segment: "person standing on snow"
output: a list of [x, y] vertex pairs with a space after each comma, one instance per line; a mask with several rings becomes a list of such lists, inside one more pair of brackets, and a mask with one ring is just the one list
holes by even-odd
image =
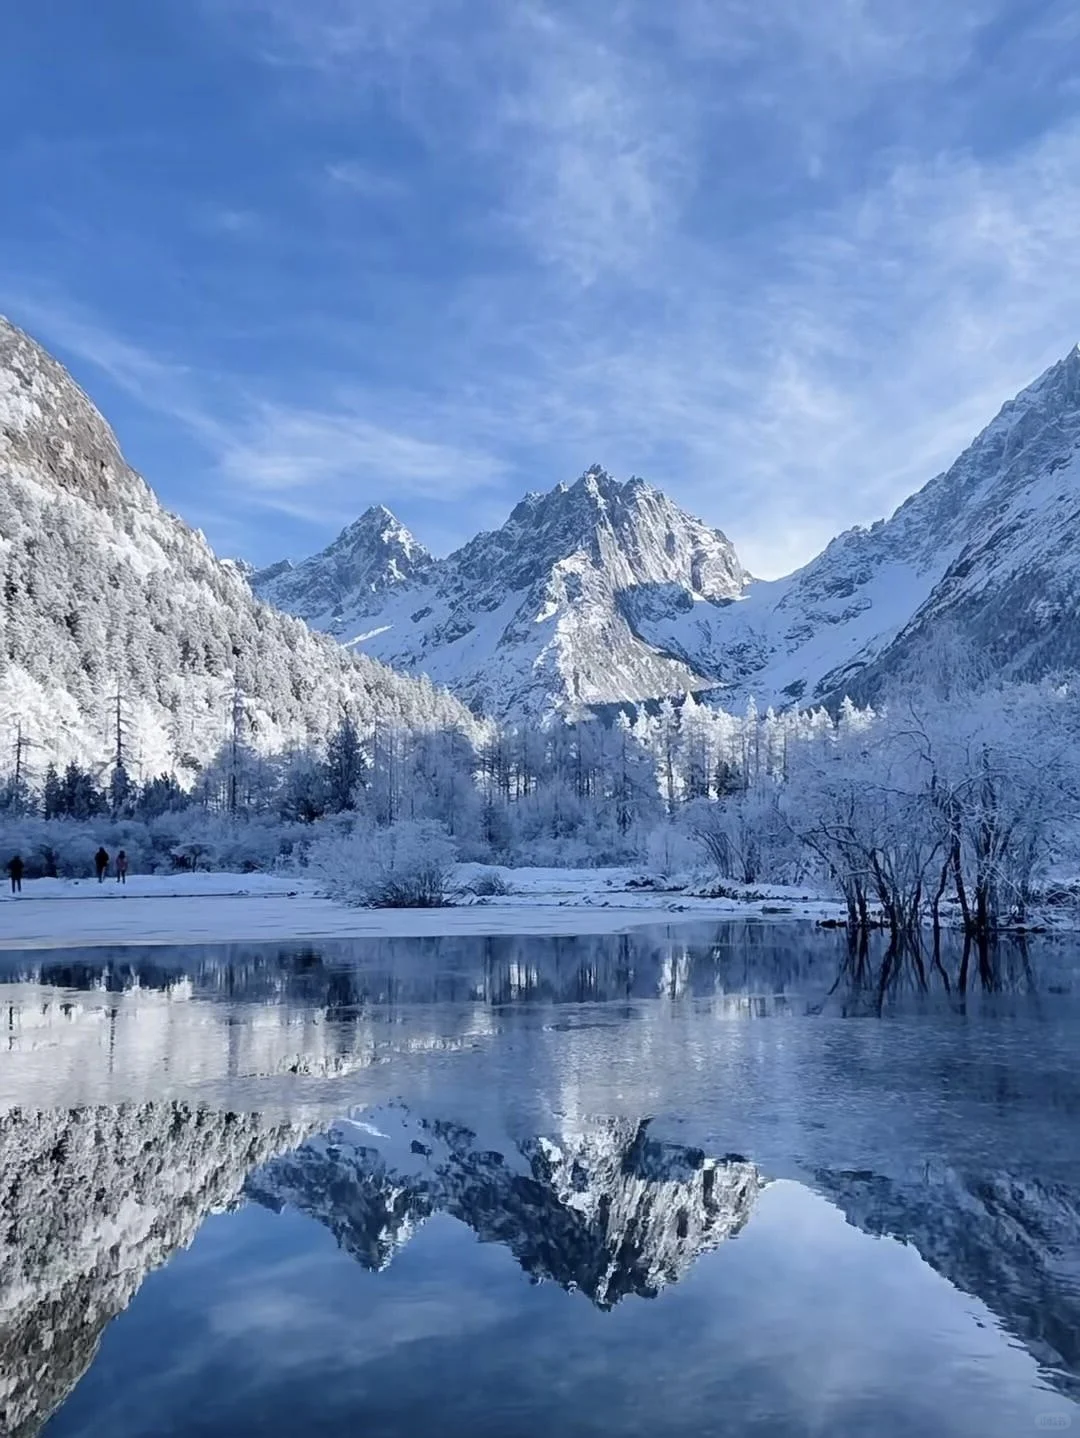
[[103, 882], [109, 863], [109, 856], [105, 848], [100, 846], [94, 857], [96, 877], [99, 883]]
[[20, 855], [16, 855], [9, 862], [7, 867], [10, 877], [12, 894], [21, 893], [22, 881], [24, 870], [24, 863]]
[[116, 880], [118, 884], [126, 885], [126, 877], [128, 870], [128, 859], [125, 851], [121, 850], [117, 853], [115, 866], [116, 872]]

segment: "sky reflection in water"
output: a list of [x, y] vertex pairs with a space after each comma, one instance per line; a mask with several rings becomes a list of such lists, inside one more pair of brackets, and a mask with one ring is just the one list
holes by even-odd
[[0, 1120], [0, 1195], [10, 1226], [0, 1250], [0, 1404], [14, 1433], [60, 1435], [368, 1433], [569, 1433], [1014, 1434], [1080, 1421], [1080, 1200], [1071, 947], [1057, 944], [1001, 956], [1001, 993], [969, 996], [896, 992], [878, 1018], [837, 974], [843, 945], [831, 934], [729, 929], [608, 939], [331, 945], [321, 954], [261, 949], [10, 957], [3, 972], [6, 1051], [0, 1070], [0, 1098], [22, 1109]]

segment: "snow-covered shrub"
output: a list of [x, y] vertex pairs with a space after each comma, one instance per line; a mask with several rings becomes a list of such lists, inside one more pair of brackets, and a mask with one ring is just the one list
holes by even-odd
[[75, 879], [90, 877], [94, 872], [93, 855], [102, 845], [113, 859], [121, 849], [127, 853], [130, 874], [221, 870], [247, 872], [273, 869], [286, 861], [310, 832], [310, 826], [284, 823], [269, 815], [235, 819], [194, 808], [162, 814], [149, 820], [100, 818], [86, 820], [4, 816], [0, 821], [0, 864], [5, 864], [17, 853], [23, 858], [27, 880], [48, 877]]
[[386, 908], [438, 907], [448, 903], [456, 855], [454, 843], [443, 825], [433, 820], [408, 820], [395, 823], [384, 829], [356, 828], [351, 833], [329, 832], [313, 843], [308, 856], [309, 868], [326, 894], [346, 902]]
[[800, 882], [805, 866], [805, 860], [781, 813], [778, 802], [780, 791], [770, 781], [757, 788], [718, 800], [696, 799], [686, 805], [680, 817], [680, 822], [716, 875], [740, 884]]
[[656, 826], [650, 833], [645, 844], [645, 860], [650, 873], [665, 879], [700, 867], [702, 860], [701, 846], [683, 825], [665, 821]]
[[26, 880], [50, 877], [77, 879], [93, 876], [94, 870], [94, 854], [102, 844], [113, 857], [120, 848], [127, 852], [133, 872], [147, 867], [148, 844], [144, 826], [125, 822], [69, 820], [48, 821], [33, 817], [6, 817], [0, 825], [0, 864], [5, 864], [17, 854], [23, 858]]
[[602, 853], [592, 846], [585, 834], [567, 838], [558, 838], [539, 836], [524, 840], [517, 844], [512, 852], [499, 858], [512, 859], [514, 867], [563, 868], [584, 868], [595, 867], [611, 861], [606, 859], [606, 851]]
[[511, 888], [499, 869], [485, 867], [469, 877], [465, 886], [468, 892], [480, 897], [502, 897], [512, 893]]

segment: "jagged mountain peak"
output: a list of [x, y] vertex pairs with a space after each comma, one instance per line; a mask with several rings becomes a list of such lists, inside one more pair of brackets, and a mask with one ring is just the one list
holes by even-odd
[[330, 614], [299, 608], [306, 619], [390, 662], [429, 673], [478, 707], [512, 718], [709, 689], [726, 705], [835, 702], [845, 694], [872, 701], [901, 676], [919, 671], [922, 652], [946, 626], [958, 627], [1003, 673], [1030, 677], [1080, 660], [1071, 620], [1080, 596], [1080, 349], [1075, 346], [1005, 405], [954, 463], [901, 505], [890, 518], [847, 530], [800, 570], [780, 581], [752, 581], [725, 535], [683, 511], [663, 492], [637, 477], [622, 482], [596, 463], [575, 479], [524, 497], [499, 529], [478, 535], [422, 578], [378, 594], [354, 594]]
[[[322, 616], [341, 614], [345, 608], [399, 585], [426, 577], [435, 561], [432, 556], [385, 505], [375, 503], [342, 530], [324, 550], [297, 565], [285, 559], [251, 575], [252, 586], [266, 601], [298, 614], [312, 613]], [[329, 627], [324, 621], [319, 627]]]
[[367, 571], [346, 575], [333, 546], [282, 576], [256, 575], [253, 582], [261, 594], [348, 643], [355, 643], [401, 667], [438, 676], [477, 709], [505, 717], [573, 711], [618, 695], [642, 700], [655, 694], [700, 689], [707, 682], [691, 663], [658, 651], [638, 634], [638, 621], [657, 610], [729, 603], [740, 595], [749, 579], [727, 537], [684, 511], [666, 495], [636, 476], [622, 482], [595, 464], [573, 481], [524, 495], [500, 528], [480, 533], [444, 560], [399, 565], [388, 583], [372, 584]]
[[1066, 401], [1071, 407], [1080, 402], [1080, 342], [1072, 346], [1061, 359], [1053, 363], [1029, 385], [1022, 390], [1015, 400], [1009, 402], [1004, 406], [1005, 410], [1025, 401], [1052, 402]]
[[247, 1180], [247, 1196], [277, 1211], [288, 1205], [327, 1226], [342, 1247], [368, 1269], [386, 1269], [425, 1220], [440, 1210], [469, 1225], [481, 1241], [505, 1244], [528, 1275], [585, 1294], [598, 1308], [610, 1309], [629, 1296], [652, 1297], [687, 1273], [699, 1256], [739, 1234], [766, 1182], [753, 1163], [738, 1158], [712, 1159], [703, 1152], [652, 1139], [648, 1121], [598, 1120], [575, 1132], [543, 1135], [493, 1147], [461, 1124], [414, 1112], [401, 1104], [357, 1112], [301, 1147], [274, 1160]]
[[396, 566], [396, 572], [386, 575], [390, 582], [404, 577], [418, 565], [430, 561], [432, 557], [426, 549], [384, 504], [369, 506], [355, 521], [345, 527], [331, 544], [326, 552], [332, 554], [347, 552], [364, 559], [363, 550], [369, 550], [373, 559], [382, 561], [385, 569], [389, 570]]
[[349, 534], [378, 533], [385, 529], [408, 534], [408, 532], [395, 515], [385, 504], [379, 503], [370, 506], [355, 520], [342, 530], [339, 540]]
[[597, 497], [605, 498], [609, 495], [619, 495], [629, 486], [630, 482], [620, 483], [601, 464], [593, 463], [570, 487], [574, 489], [579, 487], [587, 493]]
[[632, 476], [626, 480], [618, 480], [599, 464], [593, 464], [572, 482], [560, 482], [548, 491], [533, 491], [527, 494], [517, 508], [527, 506], [529, 511], [541, 510], [549, 514], [576, 514], [584, 520], [595, 522], [611, 510], [635, 513], [652, 500], [694, 524], [701, 523], [684, 512], [661, 491], [656, 489], [639, 476]]

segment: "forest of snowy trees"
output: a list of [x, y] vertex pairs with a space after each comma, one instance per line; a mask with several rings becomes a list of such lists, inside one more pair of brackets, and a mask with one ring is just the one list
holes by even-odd
[[353, 875], [375, 868], [374, 852], [426, 853], [425, 902], [440, 899], [438, 878], [456, 860], [513, 865], [633, 865], [657, 879], [693, 874], [714, 889], [784, 884], [843, 896], [853, 924], [883, 922], [899, 937], [926, 922], [959, 922], [975, 934], [1022, 920], [1055, 873], [1073, 859], [1079, 798], [1080, 706], [1071, 687], [1051, 684], [995, 685], [960, 676], [957, 662], [943, 662], [939, 676], [878, 712], [855, 709], [730, 714], [687, 697], [621, 715], [612, 723], [554, 721], [542, 728], [420, 729], [386, 725], [364, 729], [346, 712], [327, 743], [267, 757], [247, 743], [239, 725], [221, 751], [186, 785], [168, 772], [136, 783], [125, 770], [120, 710], [114, 761], [95, 772], [75, 764], [41, 769], [13, 738], [3, 801], [3, 842], [23, 853], [30, 875], [86, 873], [98, 842], [126, 847], [135, 869], [257, 868], [309, 864], [338, 876], [336, 889], [346, 895]]

